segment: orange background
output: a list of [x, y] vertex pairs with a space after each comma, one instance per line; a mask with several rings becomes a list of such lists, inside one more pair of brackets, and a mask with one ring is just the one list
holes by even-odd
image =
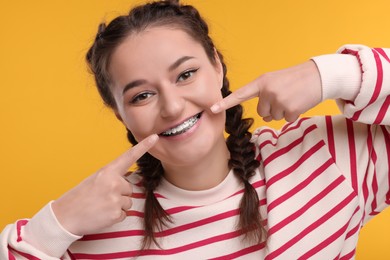
[[[1, 169], [0, 206], [0, 229], [19, 218], [30, 217], [49, 201], [56, 198], [123, 152], [128, 146], [124, 129], [108, 108], [104, 107], [95, 89], [93, 80], [87, 71], [84, 59], [85, 53], [94, 38], [98, 23], [124, 13], [133, 5], [143, 1], [115, 0], [78, 0], [56, 1], [47, 0], [29, 1], [2, 1], [0, 13], [0, 73], [1, 77], [0, 128], [0, 165]], [[190, 0], [186, 2], [196, 5], [207, 19], [218, 48], [224, 53], [229, 69], [229, 76], [234, 90], [265, 72], [283, 68], [305, 61], [313, 56], [334, 52], [344, 43], [359, 43], [374, 47], [390, 47], [389, 18], [390, 2], [386, 0], [365, 1], [361, 0], [347, 1], [332, 0], [324, 1], [299, 0], [291, 1], [284, 0], [276, 1], [255, 0], [237, 1], [214, 0]], [[362, 230], [357, 252], [357, 259], [390, 259], [390, 253], [387, 249], [390, 231], [390, 209], [368, 223]], [[327, 101], [305, 115], [338, 113], [333, 101]], [[246, 102], [246, 115], [255, 117], [256, 102]], [[283, 122], [272, 122], [271, 126], [279, 128]], [[265, 124], [257, 117], [256, 125]]]

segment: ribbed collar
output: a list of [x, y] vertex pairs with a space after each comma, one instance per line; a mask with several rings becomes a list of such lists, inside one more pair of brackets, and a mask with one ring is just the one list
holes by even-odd
[[209, 205], [220, 201], [225, 199], [243, 188], [243, 187], [239, 180], [235, 176], [231, 169], [228, 174], [222, 182], [216, 186], [210, 189], [198, 191], [191, 191], [182, 189], [168, 182], [164, 177], [155, 192], [170, 200], [172, 203], [189, 206], [200, 206]]

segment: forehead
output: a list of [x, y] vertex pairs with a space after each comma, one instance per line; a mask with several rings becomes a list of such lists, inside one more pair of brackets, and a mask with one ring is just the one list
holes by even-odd
[[120, 66], [134, 64], [141, 64], [150, 63], [150, 66], [155, 65], [164, 65], [164, 63], [169, 64], [182, 56], [188, 55], [201, 57], [206, 55], [201, 44], [196, 41], [183, 30], [164, 27], [153, 27], [145, 29], [145, 30], [128, 36], [117, 48], [112, 55], [110, 63], [110, 67]]
[[179, 59], [185, 56], [195, 57], [192, 60], [205, 64], [210, 62], [201, 44], [193, 39], [189, 34], [182, 30], [178, 29], [160, 26], [148, 28], [140, 32], [129, 35], [117, 48], [113, 53], [110, 59], [108, 70], [111, 78], [112, 87], [115, 88], [124, 86], [130, 81], [141, 79], [153, 79], [161, 76], [168, 71], [168, 68]]

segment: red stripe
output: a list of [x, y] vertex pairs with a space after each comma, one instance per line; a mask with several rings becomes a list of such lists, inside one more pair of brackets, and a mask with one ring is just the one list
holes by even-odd
[[332, 117], [331, 116], [327, 116], [325, 117], [326, 123], [327, 134], [329, 153], [330, 151], [331, 156], [335, 159], [336, 159], [335, 144], [334, 138], [333, 127]]
[[[319, 252], [323, 249], [328, 246], [343, 235], [347, 229], [349, 225], [351, 220], [355, 214], [358, 210], [358, 208], [357, 208], [352, 215], [348, 222], [342, 227], [337, 231], [322, 242], [310, 250], [299, 258], [300, 259], [308, 259], [312, 256]], [[348, 234], [347, 236], [344, 241], [347, 240]]]
[[[351, 49], [345, 49], [340, 53], [345, 54], [350, 54], [356, 56], [358, 60], [360, 67], [362, 74], [363, 72], [363, 68], [361, 67], [363, 67], [360, 59], [359, 52]], [[346, 101], [347, 103], [351, 103], [350, 101]]]
[[349, 222], [346, 223], [346, 224], [330, 236], [322, 242], [316, 246], [300, 257], [297, 259], [308, 259], [319, 252], [323, 249], [328, 246], [344, 234], [349, 224]]
[[15, 256], [13, 255], [9, 249], [8, 250], [8, 259], [11, 260], [16, 260]]
[[348, 196], [342, 201], [332, 209], [316, 221], [310, 225], [282, 246], [269, 254], [265, 259], [266, 260], [274, 259], [275, 258], [284, 252], [303, 238], [308, 234], [319, 227], [320, 226], [340, 211], [352, 201], [356, 196], [354, 193], [352, 193]]
[[67, 253], [71, 260], [76, 260], [76, 259], [70, 251], [68, 248]]
[[372, 50], [374, 57], [376, 65], [377, 71], [377, 78], [375, 86], [374, 91], [369, 102], [367, 103], [363, 109], [356, 112], [355, 113], [352, 117], [351, 119], [355, 121], [356, 121], [359, 119], [360, 115], [364, 109], [376, 101], [380, 94], [383, 81], [383, 72], [382, 63], [378, 53], [373, 50]]
[[[255, 182], [251, 184], [255, 189], [259, 188], [265, 185], [265, 182], [263, 178], [262, 180]], [[230, 198], [243, 193], [245, 189], [242, 189], [238, 191], [226, 198]]]
[[350, 49], [345, 49], [340, 53], [345, 54], [351, 54], [357, 56], [358, 56], [358, 51], [357, 51]]
[[[179, 206], [181, 207], [176, 207], [166, 210], [166, 213], [169, 215], [173, 215], [179, 213], [199, 207], [197, 206]], [[126, 212], [127, 216], [131, 216], [143, 218], [144, 216], [144, 212], [142, 212], [134, 210], [129, 210]]]
[[133, 192], [131, 196], [131, 198], [138, 199], [145, 199], [146, 197], [145, 198], [145, 193], [139, 193]]
[[183, 212], [189, 210], [194, 209], [200, 207], [198, 206], [179, 206], [181, 207], [176, 207], [168, 209], [166, 211], [168, 215], [171, 215]]
[[168, 249], [149, 249], [140, 251], [140, 250], [121, 252], [102, 254], [93, 254], [73, 253], [74, 257], [78, 259], [113, 259], [133, 257], [137, 256], [154, 255], [171, 255], [180, 253], [186, 251], [205, 246], [211, 244], [219, 242], [237, 237], [241, 235], [241, 231], [235, 231], [231, 232], [212, 237], [179, 247]]
[[322, 173], [331, 165], [333, 164], [333, 163], [332, 159], [330, 159], [320, 166], [320, 167], [310, 174], [310, 176], [293, 188], [284, 194], [273, 201], [268, 205], [268, 212], [269, 212], [273, 209], [292, 197], [300, 191], [307, 187], [310, 183]]
[[264, 167], [274, 160], [275, 159], [283, 155], [291, 150], [295, 147], [302, 143], [305, 137], [311, 132], [317, 128], [317, 126], [316, 125], [312, 125], [306, 129], [305, 130], [302, 136], [285, 147], [282, 148], [273, 153], [264, 160], [263, 163]]
[[385, 58], [386, 61], [390, 63], [390, 60], [385, 51], [381, 48], [374, 48], [374, 50], [378, 52], [383, 58]]
[[356, 155], [355, 136], [353, 127], [353, 123], [350, 119], [346, 119], [348, 138], [350, 162], [351, 181], [352, 187], [356, 193], [358, 193], [357, 174], [357, 164]]
[[344, 176], [340, 175], [339, 177], [319, 193], [314, 197], [298, 210], [275, 225], [269, 229], [268, 234], [270, 236], [278, 231], [284, 227], [288, 224], [292, 223], [293, 221], [299, 217], [313, 206], [319, 201], [324, 198], [333, 190], [337, 187], [345, 180]]
[[306, 152], [291, 166], [279, 173], [270, 178], [267, 182], [267, 189], [273, 184], [287, 176], [297, 169], [300, 166], [308, 159], [314, 154], [322, 147], [325, 145], [324, 141], [320, 141]]
[[242, 256], [247, 255], [254, 252], [259, 251], [265, 247], [265, 243], [260, 243], [253, 246], [245, 248], [236, 252], [226, 255], [214, 258], [210, 258], [209, 260], [223, 260], [234, 259]]
[[[386, 200], [389, 201], [390, 201], [390, 137], [388, 132], [385, 126], [380, 126], [384, 137], [386, 149], [387, 159], [387, 172], [388, 188], [387, 186], [388, 191], [386, 195]], [[387, 202], [386, 202], [386, 203], [390, 204]]]
[[387, 96], [379, 111], [377, 116], [374, 122], [374, 124], [380, 124], [384, 121], [383, 120], [387, 113], [388, 109], [390, 105], [390, 96]]
[[[9, 251], [7, 252], [13, 251], [29, 260], [39, 260], [41, 259], [27, 253], [22, 252], [15, 249], [8, 245], [8, 249]], [[13, 254], [12, 257], [14, 257]]]
[[28, 220], [19, 220], [19, 222], [18, 220], [16, 224], [17, 234], [17, 242], [21, 242], [22, 241], [21, 232], [21, 228], [28, 223]]
[[144, 234], [144, 230], [127, 230], [127, 231], [107, 232], [108, 233], [92, 234], [83, 236], [79, 241], [84, 241], [99, 240], [117, 238], [124, 237], [139, 236], [143, 236]]
[[127, 212], [126, 210], [126, 215], [129, 217], [135, 217], [144, 218], [144, 213], [139, 211], [133, 210], [128, 210]]
[[260, 132], [255, 135], [259, 136], [267, 133], [269, 133], [274, 137], [272, 138], [277, 138], [277, 135], [276, 135], [274, 130], [272, 129], [267, 128], [260, 131]]
[[358, 223], [355, 227], [348, 232], [346, 236], [346, 240], [350, 237], [356, 234], [360, 229], [361, 223]]
[[[238, 215], [240, 210], [236, 209], [232, 210], [203, 219], [169, 229], [155, 233], [156, 237], [163, 237], [182, 232], [205, 225]], [[124, 231], [112, 232], [96, 234], [86, 235], [80, 240], [82, 241], [99, 240], [117, 238], [123, 237], [140, 236], [144, 235], [144, 230], [127, 230], [129, 231]]]
[[256, 160], [260, 162], [261, 164], [262, 160], [262, 157], [260, 151], [258, 155], [256, 158]]
[[[371, 127], [370, 125], [367, 125], [367, 148], [370, 159], [372, 161], [373, 165], [376, 165], [377, 157], [373, 144], [372, 138]], [[375, 212], [377, 206], [376, 197], [378, 193], [378, 185], [376, 173], [376, 169], [374, 167], [374, 171], [372, 177], [371, 187], [373, 198], [371, 204], [371, 211], [370, 215], [374, 212]], [[364, 186], [366, 186], [367, 181], [368, 169], [366, 172], [366, 176], [364, 179]], [[365, 197], [365, 202], [367, 202], [368, 193]]]
[[286, 131], [284, 130], [291, 126], [294, 122], [288, 122], [282, 127], [281, 132]]
[[[288, 128], [285, 126], [282, 130], [280, 134], [278, 136], [274, 135], [274, 138], [277, 139], [284, 135], [285, 134], [290, 132], [290, 131], [298, 129], [302, 125], [302, 121], [303, 122], [309, 119], [310, 118], [301, 118], [297, 123], [295, 126], [290, 127], [290, 125], [293, 123], [288, 124]], [[261, 149], [267, 145], [271, 144], [272, 146], [276, 146], [276, 143], [273, 143], [272, 140], [267, 140], [265, 141], [259, 145], [260, 150]]]
[[354, 248], [351, 252], [341, 257], [340, 260], [349, 260], [354, 258], [356, 252], [356, 248]]
[[[364, 205], [366, 205], [368, 200], [369, 195], [368, 180], [368, 171], [366, 171], [363, 181], [362, 185], [362, 189], [364, 201]], [[365, 209], [362, 214], [362, 220], [365, 219], [365, 213], [366, 215]], [[367, 142], [367, 148], [369, 145], [369, 139]]]
[[206, 218], [186, 224], [169, 229], [159, 232], [156, 233], [156, 237], [163, 237], [182, 232], [195, 228], [223, 220], [232, 217], [239, 215], [239, 209], [236, 209], [215, 215], [211, 217]]
[[[146, 197], [145, 198], [145, 193], [139, 193], [135, 192], [133, 193], [132, 193], [131, 197], [135, 199], [145, 199]], [[158, 193], [154, 193], [154, 195], [156, 198], [160, 198], [167, 199], [164, 196]]]
[[[372, 189], [372, 193], [373, 197], [371, 205], [372, 212], [375, 212], [377, 208], [377, 202], [378, 186], [376, 170], [374, 167], [372, 179], [372, 185], [371, 183]], [[377, 159], [377, 153], [376, 155], [375, 149], [372, 148], [371, 157], [371, 159], [373, 163], [373, 165], [376, 165]], [[371, 136], [371, 132], [369, 132], [370, 137]], [[372, 144], [371, 145], [372, 147]]]
[[289, 127], [293, 124], [291, 123], [287, 124], [282, 128], [281, 133], [279, 136], [279, 137], [293, 130], [300, 128], [300, 127], [304, 121], [311, 119], [307, 117], [304, 118], [301, 118], [298, 120], [296, 125], [291, 127]]

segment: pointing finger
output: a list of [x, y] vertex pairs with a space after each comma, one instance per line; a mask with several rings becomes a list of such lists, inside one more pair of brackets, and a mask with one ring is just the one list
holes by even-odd
[[157, 134], [153, 134], [144, 139], [136, 145], [122, 154], [122, 155], [117, 158], [112, 162], [111, 162], [109, 166], [115, 169], [118, 173], [122, 175], [126, 175], [129, 168], [143, 155], [151, 148], [155, 145], [159, 138]]
[[258, 85], [257, 85], [256, 81], [254, 81], [250, 83], [232, 93], [231, 94], [220, 101], [214, 104], [210, 109], [213, 113], [218, 113], [222, 111], [226, 110], [243, 102], [253, 98], [258, 97], [259, 89]]

